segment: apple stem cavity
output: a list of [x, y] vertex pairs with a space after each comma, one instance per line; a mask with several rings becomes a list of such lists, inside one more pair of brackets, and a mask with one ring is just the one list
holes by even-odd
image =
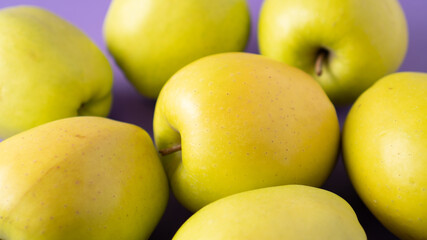
[[168, 155], [181, 150], [181, 145], [179, 144], [165, 149], [159, 150], [159, 153], [163, 156]]
[[320, 77], [322, 75], [323, 71], [323, 65], [325, 61], [328, 56], [328, 51], [325, 49], [320, 49], [318, 52], [315, 65], [315, 72], [318, 77]]

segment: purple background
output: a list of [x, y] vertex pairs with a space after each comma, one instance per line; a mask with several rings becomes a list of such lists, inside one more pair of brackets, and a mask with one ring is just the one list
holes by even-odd
[[[123, 75], [107, 52], [102, 35], [103, 20], [111, 2], [98, 0], [94, 1], [86, 0], [60, 1], [56, 0], [1, 0], [0, 8], [24, 4], [30, 4], [46, 8], [69, 21], [81, 29], [95, 41], [108, 56], [113, 67], [115, 77], [113, 106], [110, 117], [121, 121], [137, 124], [152, 134], [152, 120], [155, 101], [145, 98], [138, 94], [126, 80]], [[409, 27], [410, 39], [408, 53], [400, 71], [416, 71], [427, 72], [427, 0], [400, 0], [401, 4], [406, 15]], [[378, 222], [364, 206], [351, 186], [342, 163], [341, 157], [339, 157], [338, 163], [333, 173], [323, 187], [336, 193], [348, 201], [356, 212], [362, 225], [367, 233], [369, 239], [397, 239]], [[179, 227], [191, 214], [178, 204], [171, 195], [168, 207], [164, 216], [150, 239], [170, 239]], [[258, 53], [256, 34], [257, 20], [262, 0], [249, 0], [252, 16], [252, 28], [251, 37], [246, 51]], [[337, 108], [341, 123], [342, 123], [350, 107]]]

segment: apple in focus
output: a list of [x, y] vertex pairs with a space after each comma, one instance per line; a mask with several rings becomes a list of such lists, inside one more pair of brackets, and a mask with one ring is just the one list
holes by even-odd
[[87, 240], [112, 239], [140, 240], [148, 238], [162, 215], [167, 203], [168, 195], [167, 179], [157, 152], [149, 135], [139, 127], [99, 117], [74, 117], [51, 122], [13, 136], [0, 143], [0, 239], [5, 240], [27, 239], [36, 240], [70, 240], [83, 239]]
[[320, 186], [330, 174], [336, 160], [339, 138], [339, 125], [334, 107], [320, 86], [312, 77], [300, 70], [277, 61], [258, 55], [243, 53], [225, 53], [202, 58], [181, 69], [166, 84], [160, 94], [156, 104], [154, 116], [154, 136], [157, 147], [164, 155], [162, 160], [169, 178], [172, 189], [178, 200], [189, 210], [195, 211], [207, 204], [220, 198], [243, 191], [272, 186], [288, 184], [301, 184], [315, 186]]
[[353, 106], [345, 122], [343, 133], [343, 151], [345, 164], [352, 183], [363, 202], [384, 226], [401, 239], [427, 239], [427, 73], [405, 72], [390, 75], [380, 80], [359, 97]]

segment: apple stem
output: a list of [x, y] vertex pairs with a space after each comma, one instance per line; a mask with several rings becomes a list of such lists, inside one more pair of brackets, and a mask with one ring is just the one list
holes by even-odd
[[165, 149], [159, 150], [159, 153], [163, 156], [168, 155], [170, 154], [181, 150], [181, 145], [179, 144]]
[[316, 75], [320, 77], [322, 75], [323, 71], [323, 64], [327, 55], [327, 51], [322, 51], [322, 50], [318, 53], [315, 65], [315, 69]]

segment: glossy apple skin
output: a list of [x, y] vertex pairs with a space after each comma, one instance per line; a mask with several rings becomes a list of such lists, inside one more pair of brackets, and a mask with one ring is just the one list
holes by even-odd
[[380, 80], [363, 94], [356, 102], [352, 108], [345, 123], [343, 135], [343, 148], [345, 164], [352, 182], [360, 197], [375, 216], [393, 233], [401, 239], [427, 239], [427, 83], [427, 74], [406, 72], [390, 75]]
[[182, 150], [162, 158], [173, 190], [178, 200], [189, 210], [194, 211], [215, 200], [239, 192], [259, 188], [293, 183], [320, 186], [329, 175], [335, 163], [339, 138], [339, 128], [335, 109], [317, 82], [304, 72], [277, 61], [257, 55], [245, 53], [226, 53], [203, 58], [183, 68], [168, 81], [160, 94], [154, 113], [154, 134], [157, 147], [161, 150], [178, 144], [182, 144]]
[[333, 193], [313, 187], [298, 185], [287, 185], [254, 190], [233, 195], [214, 202], [204, 207], [187, 220], [174, 236], [173, 240], [190, 240], [194, 239], [217, 240], [231, 239], [236, 240], [285, 240], [289, 239], [300, 240], [326, 239], [335, 240], [362, 240], [367, 239], [364, 231], [357, 219], [355, 212], [347, 202]]
[[19, 6], [0, 9], [0, 138], [5, 138], [44, 123], [63, 118], [84, 115], [107, 116], [110, 110], [111, 102], [111, 92], [113, 77], [111, 67], [103, 54], [93, 42], [82, 32], [74, 26], [49, 11], [35, 7], [27, 6]]
[[217, 53], [239, 51], [244, 50], [249, 35], [250, 19], [248, 7], [245, 0], [191, 0], [181, 1], [159, 0], [113, 0], [105, 20], [104, 31], [105, 39], [109, 50], [129, 80], [140, 93], [150, 98], [156, 98], [165, 82], [178, 70], [193, 61], [205, 56]]
[[[334, 104], [346, 104], [354, 102], [358, 96], [380, 78], [397, 70], [401, 64], [407, 51], [408, 39], [408, 31], [405, 17], [398, 0], [375, 1], [369, 0], [329, 0], [325, 1], [311, 0], [266, 0], [263, 5], [260, 16], [259, 25], [259, 41], [261, 54], [297, 67], [312, 75], [322, 86]], [[329, 56], [324, 64], [323, 73], [319, 78], [315, 72], [316, 57], [320, 49], [325, 49], [329, 51]]]
[[110, 239], [147, 239], [159, 220], [166, 206], [168, 195], [167, 179], [157, 153], [148, 134], [137, 126], [97, 117], [76, 117], [51, 122], [16, 135], [0, 143], [0, 239], [9, 240], [30, 239], [34, 240], [83, 239], [89, 240]]

